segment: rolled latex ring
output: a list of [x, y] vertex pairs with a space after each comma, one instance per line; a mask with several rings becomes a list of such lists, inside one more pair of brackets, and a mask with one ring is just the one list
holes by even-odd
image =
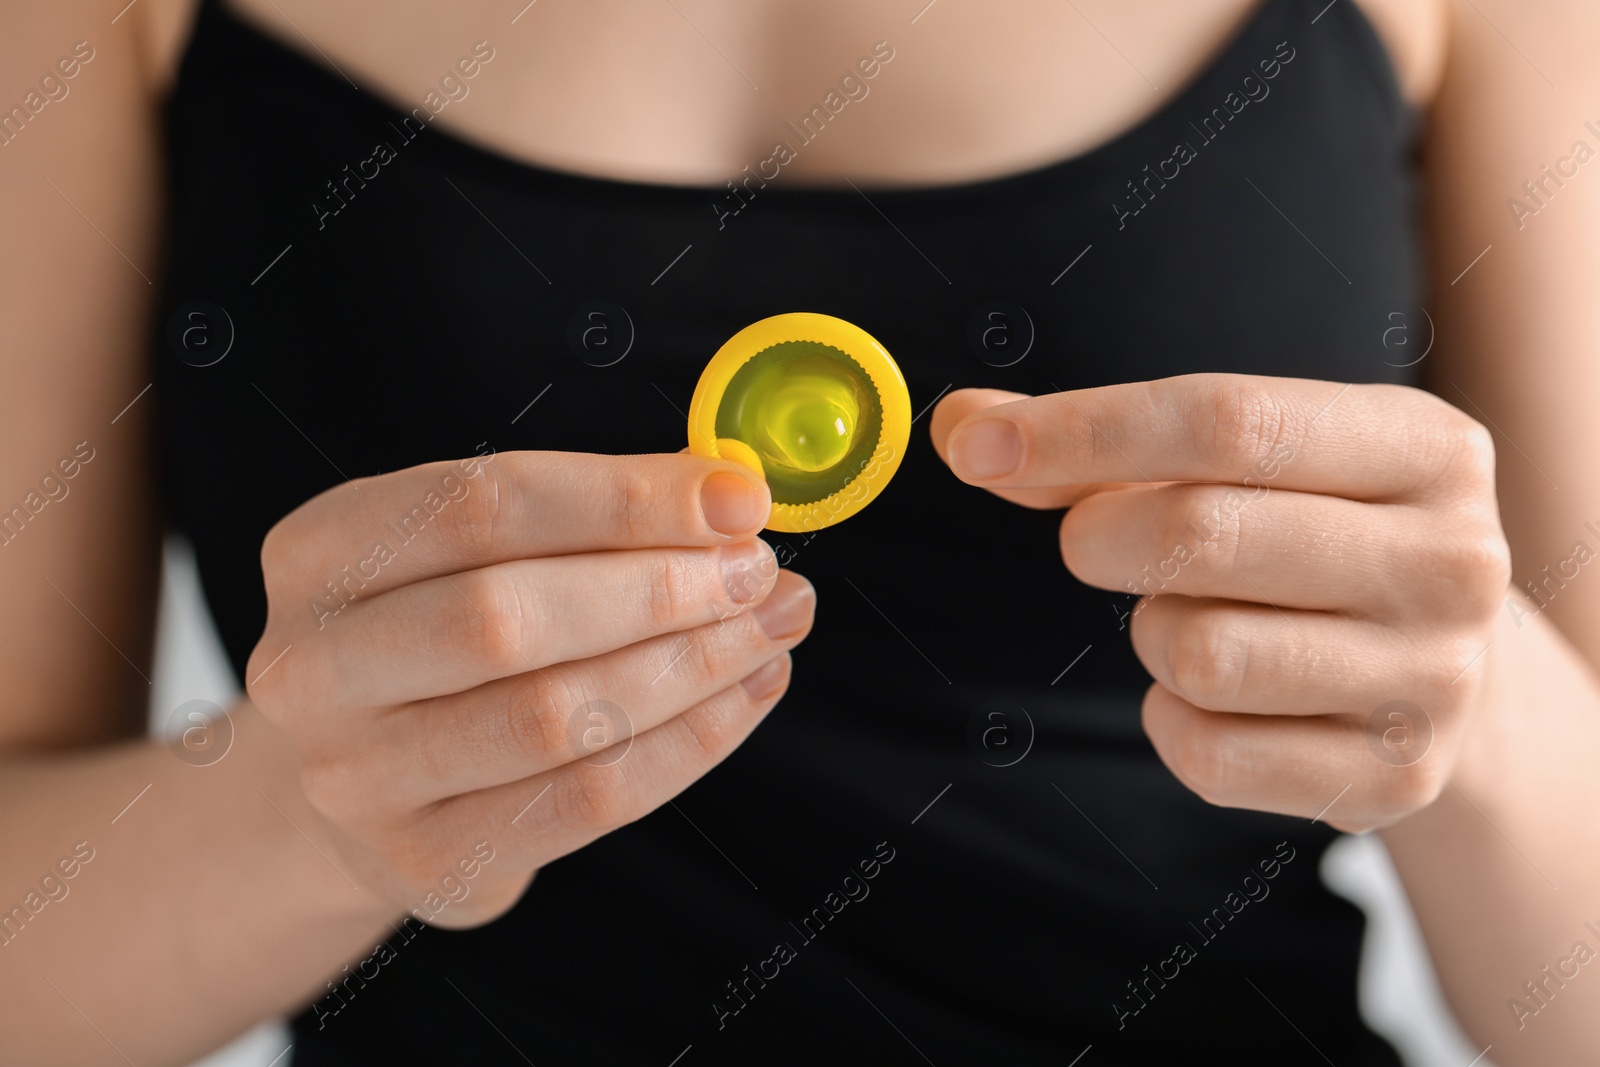
[[756, 472], [767, 482], [774, 503], [765, 528], [782, 532], [812, 532], [856, 514], [882, 491], [899, 467], [909, 440], [911, 417], [909, 394], [902, 373], [886, 349], [866, 331], [842, 319], [818, 313], [788, 313], [766, 318], [743, 328], [722, 345], [701, 374], [688, 413], [690, 454], [731, 460]]

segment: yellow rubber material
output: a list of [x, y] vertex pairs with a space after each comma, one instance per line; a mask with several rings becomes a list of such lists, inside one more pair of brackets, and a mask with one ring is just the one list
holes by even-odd
[[780, 532], [811, 532], [842, 521], [864, 508], [889, 483], [904, 457], [910, 433], [911, 413], [909, 393], [900, 369], [885, 348], [866, 331], [838, 317], [804, 312], [775, 315], [744, 327], [720, 347], [703, 371], [687, 412], [690, 454], [732, 460], [767, 478], [759, 453], [744, 441], [717, 436], [717, 415], [731, 379], [748, 360], [770, 347], [784, 342], [807, 341], [828, 345], [845, 353], [865, 370], [875, 388], [882, 411], [882, 425], [876, 448], [844, 487], [819, 500], [804, 504], [774, 503], [765, 528]]

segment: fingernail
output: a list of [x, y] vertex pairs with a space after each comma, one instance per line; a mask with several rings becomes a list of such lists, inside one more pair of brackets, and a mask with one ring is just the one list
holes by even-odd
[[1004, 419], [992, 418], [978, 421], [969, 425], [955, 434], [949, 444], [950, 463], [956, 473], [964, 477], [982, 479], [999, 477], [1015, 470], [1021, 459], [1021, 442], [1019, 433], [1013, 422]]
[[788, 654], [784, 653], [772, 659], [742, 680], [741, 683], [751, 698], [759, 701], [770, 697], [777, 688], [784, 672]]
[[723, 546], [719, 551], [722, 573], [727, 595], [732, 602], [742, 604], [755, 599], [776, 575], [778, 569], [774, 553], [760, 538]]
[[803, 629], [812, 617], [815, 601], [815, 591], [808, 581], [798, 586], [792, 586], [775, 592], [759, 605], [752, 613], [769, 639], [780, 640], [789, 637]]
[[750, 481], [740, 475], [727, 471], [717, 471], [708, 476], [702, 485], [701, 496], [703, 516], [710, 527], [720, 533], [731, 535], [760, 528], [768, 517], [762, 495]]

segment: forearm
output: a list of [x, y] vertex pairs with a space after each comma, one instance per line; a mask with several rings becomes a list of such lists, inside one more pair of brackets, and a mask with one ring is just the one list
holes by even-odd
[[[1501, 1067], [1587, 1063], [1600, 1046], [1600, 967], [1579, 963], [1573, 948], [1580, 942], [1600, 954], [1600, 688], [1587, 662], [1542, 616], [1505, 611], [1484, 661], [1490, 695], [1451, 783], [1433, 805], [1382, 832], [1417, 914], [1445, 991], [1462, 1025]], [[1533, 606], [1514, 590], [1509, 595], [1518, 612]]]
[[355, 885], [300, 790], [296, 759], [279, 732], [245, 702], [231, 711], [236, 734], [226, 756], [211, 766], [191, 767], [160, 742], [131, 744], [63, 758], [16, 760], [0, 772], [0, 809], [8, 813], [0, 851], [0, 995], [12, 1024], [0, 1029], [0, 1061], [38, 1063], [172, 1063], [188, 1062], [264, 1018], [296, 1009], [324, 990], [325, 979], [395, 934], [388, 921], [399, 917]]

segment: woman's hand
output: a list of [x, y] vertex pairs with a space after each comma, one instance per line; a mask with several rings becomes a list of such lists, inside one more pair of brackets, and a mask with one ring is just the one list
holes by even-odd
[[1031, 508], [1070, 507], [1060, 527], [1061, 552], [1069, 571], [1088, 585], [1141, 596], [1130, 626], [1134, 650], [1155, 679], [1143, 703], [1143, 725], [1162, 760], [1185, 785], [1212, 804], [1302, 815], [1354, 832], [1388, 825], [1431, 803], [1449, 782], [1484, 691], [1484, 654], [1509, 584], [1510, 554], [1497, 517], [1492, 439], [1483, 426], [1430, 394], [1404, 387], [1218, 374], [1200, 374], [1029, 398], [992, 390], [962, 390], [943, 399], [931, 420], [934, 445], [961, 479]]
[[789, 681], [791, 650], [811, 628], [815, 598], [809, 582], [778, 568], [771, 549], [756, 537], [771, 507], [767, 488], [734, 464], [679, 455], [614, 456], [516, 451], [484, 460], [429, 464], [332, 488], [291, 513], [267, 534], [261, 554], [270, 615], [248, 665], [249, 697], [287, 736], [301, 759], [304, 793], [326, 819], [339, 866], [379, 900], [443, 927], [467, 927], [498, 917], [521, 896], [537, 868], [657, 808], [728, 755], [776, 703]]

